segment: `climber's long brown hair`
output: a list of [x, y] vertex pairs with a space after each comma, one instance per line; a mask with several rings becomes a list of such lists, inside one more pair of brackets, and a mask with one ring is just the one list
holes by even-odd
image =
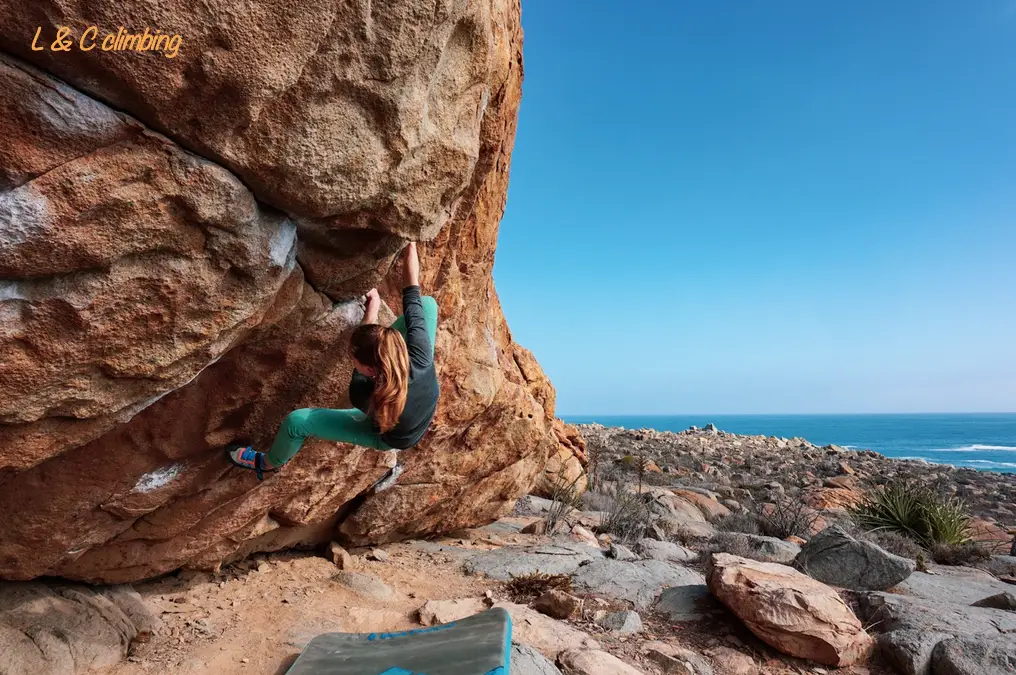
[[351, 339], [351, 352], [354, 358], [362, 364], [375, 370], [374, 387], [371, 403], [371, 415], [383, 433], [390, 431], [397, 423], [405, 407], [408, 389], [409, 369], [408, 348], [402, 335], [397, 329], [371, 324], [359, 326], [354, 332]]

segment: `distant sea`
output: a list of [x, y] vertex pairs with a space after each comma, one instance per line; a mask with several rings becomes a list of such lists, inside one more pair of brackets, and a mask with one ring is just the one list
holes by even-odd
[[870, 449], [888, 457], [924, 460], [928, 462], [1000, 472], [1016, 472], [1016, 413], [998, 414], [902, 414], [852, 415], [694, 415], [660, 416], [564, 416], [565, 421], [575, 424], [597, 423], [608, 426], [632, 429], [649, 428], [661, 431], [681, 431], [693, 425], [701, 427], [713, 422], [720, 430], [739, 434], [804, 438], [817, 445], [835, 444], [850, 449]]

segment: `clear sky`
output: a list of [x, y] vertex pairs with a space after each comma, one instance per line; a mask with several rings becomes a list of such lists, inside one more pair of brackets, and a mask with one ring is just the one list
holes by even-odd
[[525, 82], [507, 206], [496, 257], [495, 279], [514, 338], [532, 350], [558, 389], [558, 414], [756, 413], [1016, 411], [1016, 0], [853, 0], [849, 2], [660, 0], [637, 2], [523, 0]]

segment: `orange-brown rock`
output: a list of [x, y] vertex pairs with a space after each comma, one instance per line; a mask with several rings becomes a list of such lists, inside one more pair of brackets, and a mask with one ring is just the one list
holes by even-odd
[[566, 488], [572, 486], [579, 494], [587, 489], [586, 469], [588, 462], [585, 450], [585, 443], [574, 427], [556, 419], [553, 428], [559, 443], [558, 451], [550, 458], [540, 479], [532, 492], [538, 496], [552, 498], [556, 489]]
[[[107, 583], [143, 579], [183, 566], [210, 568], [252, 553], [339, 540], [360, 544], [460, 529], [496, 519], [533, 485], [563, 445], [553, 414], [553, 390], [533, 358], [511, 340], [491, 278], [521, 91], [521, 35], [518, 0], [491, 0], [457, 5], [395, 0], [369, 13], [334, 0], [298, 2], [212, 0], [195, 21], [193, 4], [177, 0], [132, 7], [132, 22], [185, 33], [181, 55], [76, 53], [72, 59], [26, 49], [37, 24], [52, 33], [57, 25], [120, 25], [122, 3], [0, 0], [0, 46], [70, 81], [70, 87], [15, 59], [0, 60], [0, 351], [0, 509], [7, 513], [0, 537], [0, 577], [22, 580], [47, 574]], [[397, 311], [400, 271], [391, 267], [405, 237], [422, 238], [423, 287], [441, 306], [436, 352], [442, 391], [437, 418], [422, 444], [398, 457], [406, 470], [393, 488], [375, 495], [369, 489], [396, 460], [396, 455], [311, 439], [289, 465], [261, 481], [228, 463], [222, 448], [236, 438], [267, 446], [285, 415], [296, 407], [348, 407], [348, 336], [363, 314], [357, 298], [374, 284]]]
[[864, 497], [859, 490], [851, 488], [828, 487], [810, 489], [803, 495], [802, 500], [810, 507], [819, 511], [828, 510], [839, 510], [846, 509], [859, 503]]
[[731, 513], [729, 509], [711, 496], [690, 490], [676, 489], [671, 491], [678, 497], [695, 505], [703, 514], [710, 521], [714, 519], [727, 516]]
[[866, 660], [872, 652], [875, 642], [850, 609], [833, 589], [787, 566], [775, 563], [764, 563], [722, 553], [713, 555], [707, 581], [711, 593], [730, 609], [757, 636], [781, 652], [834, 667], [849, 666]]

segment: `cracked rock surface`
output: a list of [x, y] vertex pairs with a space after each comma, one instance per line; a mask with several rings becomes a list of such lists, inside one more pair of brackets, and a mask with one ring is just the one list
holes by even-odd
[[[0, 291], [0, 507], [7, 516], [0, 537], [0, 578], [26, 580], [44, 575], [115, 584], [152, 577], [182, 566], [206, 569], [259, 552], [314, 545], [338, 537], [356, 545], [417, 537], [493, 521], [540, 478], [549, 457], [581, 456], [577, 434], [554, 417], [554, 391], [531, 354], [512, 341], [491, 277], [521, 91], [521, 32], [518, 0], [364, 3], [213, 0], [197, 8], [180, 0], [137, 5], [130, 23], [184, 34], [180, 55], [34, 52], [29, 49], [36, 25], [53, 35], [58, 25], [97, 25], [102, 34], [123, 24], [122, 3], [0, 0]], [[395, 455], [312, 439], [288, 466], [263, 481], [228, 464], [222, 448], [235, 439], [267, 446], [286, 413], [301, 407], [348, 407], [348, 336], [363, 314], [357, 298], [376, 285], [394, 314], [400, 312], [400, 270], [392, 266], [407, 239], [421, 239], [422, 285], [441, 307], [436, 351], [442, 395], [433, 428], [417, 448], [398, 457], [406, 470], [392, 489], [375, 495], [369, 489], [395, 462]]]

